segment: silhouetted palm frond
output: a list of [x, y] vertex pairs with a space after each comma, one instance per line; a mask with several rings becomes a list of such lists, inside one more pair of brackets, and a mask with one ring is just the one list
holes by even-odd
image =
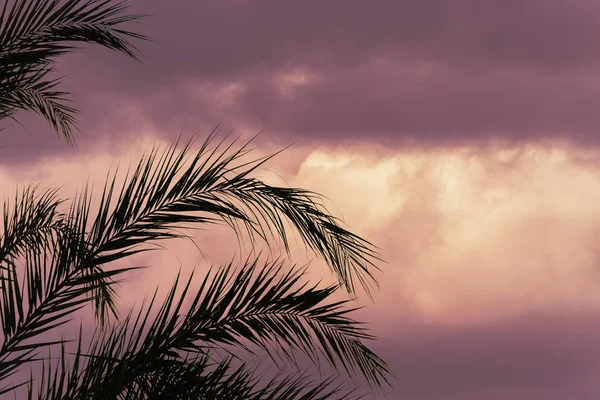
[[150, 241], [180, 237], [175, 229], [222, 221], [230, 225], [236, 233], [247, 232], [252, 237], [256, 234], [269, 243], [282, 241], [287, 250], [289, 229], [285, 225], [291, 225], [304, 241], [317, 255], [325, 260], [349, 293], [355, 294], [355, 278], [368, 293], [377, 285], [371, 270], [377, 269], [374, 263], [379, 257], [373, 245], [342, 227], [340, 221], [328, 213], [318, 194], [302, 189], [271, 186], [249, 175], [273, 156], [248, 161], [244, 157], [251, 151], [246, 144], [235, 148], [235, 141], [226, 146], [222, 141], [211, 149], [214, 133], [192, 154], [191, 141], [177, 151], [177, 141], [161, 152], [155, 147], [141, 160], [116, 194], [115, 189], [116, 174], [107, 181], [88, 241], [91, 247], [95, 265], [116, 261], [145, 249], [140, 246]]
[[[153, 370], [142, 376], [132, 385], [116, 396], [107, 386], [103, 387], [110, 390], [98, 390], [98, 384], [93, 373], [82, 375], [82, 371], [90, 371], [95, 364], [87, 364], [89, 358], [82, 354], [80, 337], [78, 349], [72, 358], [62, 345], [59, 361], [53, 363], [50, 357], [44, 361], [43, 375], [38, 382], [28, 381], [27, 400], [71, 400], [86, 399], [93, 400], [108, 399], [135, 400], [161, 400], [167, 398], [175, 400], [318, 400], [355, 400], [360, 398], [352, 395], [352, 391], [343, 390], [341, 384], [335, 384], [335, 376], [317, 382], [306, 373], [287, 373], [281, 372], [266, 380], [262, 380], [255, 368], [243, 363], [238, 366], [233, 365], [231, 357], [215, 362], [209, 353], [189, 358], [163, 360], [160, 365], [155, 365]], [[37, 385], [37, 393], [33, 392]]]
[[[43, 240], [24, 248], [21, 257], [5, 259], [6, 266], [0, 299], [0, 318], [2, 325], [3, 340], [0, 349], [0, 380], [7, 378], [18, 368], [36, 357], [40, 348], [59, 343], [60, 341], [39, 340], [38, 336], [66, 323], [71, 315], [91, 300], [90, 291], [107, 287], [114, 283], [110, 278], [133, 268], [104, 271], [98, 268], [89, 268], [85, 262], [87, 254], [84, 231], [87, 215], [78, 211], [86, 208], [82, 201], [77, 201], [70, 209], [69, 213], [44, 233]], [[14, 214], [22, 216], [13, 221], [28, 221], [38, 216], [37, 221], [42, 222], [48, 219], [43, 212], [22, 212], [16, 206]], [[52, 209], [56, 204], [49, 195], [41, 198], [46, 207], [31, 207], [31, 210], [41, 210]], [[4, 225], [10, 227], [28, 225], [25, 223], [15, 224]], [[3, 234], [6, 238], [19, 236]], [[11, 231], [27, 232], [24, 229]], [[4, 241], [12, 245], [14, 241]], [[23, 214], [31, 218], [22, 218]], [[25, 196], [25, 200], [33, 198]]]
[[[75, 311], [93, 300], [100, 322], [107, 322], [109, 310], [116, 314], [114, 285], [121, 274], [134, 268], [106, 269], [109, 264], [150, 249], [149, 244], [158, 240], [185, 237], [178, 230], [223, 221], [231, 226], [238, 235], [245, 232], [252, 238], [256, 235], [272, 245], [282, 240], [288, 250], [289, 226], [293, 227], [303, 241], [325, 260], [337, 275], [341, 285], [352, 293], [354, 275], [368, 289], [367, 283], [375, 281], [370, 268], [379, 255], [371, 244], [341, 227], [322, 205], [319, 195], [306, 190], [271, 186], [250, 176], [268, 157], [246, 161], [250, 145], [225, 144], [225, 139], [213, 146], [214, 133], [193, 153], [193, 139], [177, 151], [177, 141], [162, 151], [156, 147], [145, 155], [117, 190], [117, 172], [107, 180], [98, 205], [94, 205], [87, 187], [62, 211], [54, 190], [38, 194], [34, 188], [23, 191], [17, 198], [13, 207], [5, 207], [1, 247], [3, 274], [0, 308], [3, 336], [0, 352], [0, 382], [26, 364], [40, 358], [40, 348], [64, 344], [62, 340], [39, 339], [43, 335], [68, 322]], [[206, 277], [185, 315], [181, 308], [191, 280], [179, 299], [175, 297], [176, 282], [155, 318], [149, 318], [152, 304], [133, 321], [130, 314], [119, 324], [99, 334], [94, 340], [83, 364], [79, 352], [75, 359], [79, 374], [63, 372], [45, 380], [45, 398], [68, 398], [69, 392], [86, 394], [79, 398], [123, 398], [122, 393], [159, 393], [202, 366], [202, 358], [218, 347], [233, 345], [245, 350], [250, 342], [273, 356], [281, 349], [284, 357], [292, 359], [296, 353], [308, 355], [315, 364], [323, 357], [336, 369], [340, 367], [352, 375], [361, 374], [374, 388], [386, 385], [389, 371], [385, 363], [362, 343], [371, 337], [361, 325], [350, 318], [346, 301], [326, 304], [338, 286], [321, 289], [301, 283], [302, 273], [293, 271], [284, 273], [280, 262], [261, 264], [255, 260], [248, 262], [236, 273], [230, 265]], [[246, 370], [217, 366], [205, 370], [206, 379], [215, 379], [214, 371], [227, 370], [229, 384], [216, 387], [206, 386], [189, 390], [228, 390], [245, 383], [255, 398], [262, 398], [278, 391], [306, 398], [317, 398], [331, 389], [330, 382], [301, 385], [299, 378], [285, 377], [270, 383], [259, 392], [253, 375], [246, 375]]]
[[93, 43], [121, 52], [136, 59], [135, 48], [128, 39], [149, 39], [145, 36], [122, 28], [123, 24], [139, 19], [141, 15], [126, 14], [127, 7], [125, 3], [108, 0], [15, 0], [11, 2], [6, 0], [0, 15], [0, 118], [11, 117], [18, 110], [31, 110], [40, 114], [48, 121], [58, 134], [62, 134], [68, 142], [72, 142], [72, 128], [76, 127], [75, 109], [67, 105], [67, 93], [56, 89], [59, 80], [50, 78], [55, 57], [77, 49], [75, 43]]
[[62, 203], [56, 197], [56, 190], [47, 190], [39, 194], [39, 187], [29, 187], [16, 193], [13, 205], [5, 201], [2, 216], [2, 232], [0, 236], [0, 268], [6, 269], [8, 264], [18, 257], [22, 256], [27, 249], [36, 249], [45, 245], [47, 238], [60, 223], [57, 207]]
[[177, 279], [155, 317], [150, 317], [156, 297], [132, 319], [131, 312], [120, 324], [109, 331], [96, 332], [89, 353], [81, 352], [81, 339], [71, 369], [64, 367], [66, 357], [63, 350], [60, 367], [47, 377], [38, 398], [59, 399], [158, 399], [167, 394], [175, 399], [324, 399], [343, 394], [332, 378], [316, 384], [304, 374], [278, 375], [261, 384], [255, 372], [244, 364], [234, 368], [230, 358], [215, 362], [211, 356], [215, 345], [233, 344], [244, 347], [244, 342], [251, 342], [270, 352], [276, 344], [314, 357], [320, 352], [335, 366], [342, 364], [351, 374], [358, 370], [373, 387], [379, 388], [387, 382], [388, 369], [385, 363], [364, 346], [362, 340], [371, 338], [359, 324], [348, 317], [347, 301], [325, 304], [335, 287], [321, 289], [301, 283], [302, 271], [284, 272], [282, 262], [259, 264], [258, 260], [248, 261], [238, 272], [233, 273], [229, 265], [206, 277], [185, 312], [182, 308], [192, 281], [191, 276], [180, 295], [176, 296]]
[[[26, 384], [27, 399], [124, 399], [194, 399], [305, 400], [353, 398], [354, 391], [343, 390], [337, 375], [324, 379], [299, 370], [297, 355], [318, 366], [323, 357], [334, 370], [345, 371], [351, 378], [362, 376], [374, 390], [386, 386], [390, 372], [384, 361], [367, 348], [365, 342], [373, 338], [361, 324], [350, 317], [353, 310], [348, 301], [330, 301], [340, 285], [354, 296], [357, 283], [369, 294], [377, 286], [373, 273], [380, 255], [372, 244], [344, 228], [327, 210], [320, 195], [304, 189], [273, 186], [250, 176], [272, 156], [247, 160], [249, 143], [239, 146], [236, 141], [215, 143], [216, 130], [196, 151], [192, 140], [179, 149], [177, 141], [164, 149], [154, 146], [128, 174], [122, 185], [117, 185], [117, 171], [106, 181], [99, 204], [95, 204], [87, 186], [69, 202], [58, 199], [56, 190], [41, 191], [35, 185], [17, 193], [13, 202], [5, 202], [0, 233], [0, 395]], [[138, 59], [131, 39], [148, 40], [146, 36], [124, 29], [124, 25], [142, 17], [128, 13], [126, 2], [107, 0], [6, 0], [0, 12], [0, 118], [13, 118], [18, 110], [31, 110], [42, 115], [57, 133], [73, 144], [76, 109], [69, 105], [68, 93], [59, 90], [60, 79], [53, 78], [56, 57], [74, 51], [80, 43], [94, 43]], [[226, 223], [240, 237], [263, 240], [271, 249], [280, 245], [289, 253], [290, 235], [295, 235], [333, 270], [340, 284], [323, 288], [303, 282], [303, 270], [286, 269], [282, 261], [263, 262], [250, 258], [238, 269], [231, 264], [208, 273], [195, 293], [191, 293], [192, 276], [177, 295], [179, 276], [157, 311], [156, 291], [150, 303], [112, 325], [105, 324], [117, 313], [115, 285], [124, 274], [136, 267], [115, 268], [112, 264], [149, 249], [160, 240], [186, 237], [181, 228], [197, 228], [209, 223]], [[81, 328], [75, 352], [67, 351], [70, 338], [52, 336], [90, 302], [100, 323], [86, 347]], [[256, 347], [274, 360], [278, 357], [296, 370], [282, 369], [271, 378], [235, 355]], [[41, 365], [41, 372], [23, 383], [5, 384], [27, 365]]]

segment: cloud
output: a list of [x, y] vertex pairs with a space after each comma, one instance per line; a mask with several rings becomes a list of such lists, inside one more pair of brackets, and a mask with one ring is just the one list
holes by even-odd
[[[542, 381], [552, 381], [562, 394], [591, 393], [598, 388], [588, 378], [598, 370], [594, 315], [600, 309], [597, 236], [600, 225], [597, 199], [600, 194], [598, 151], [571, 146], [530, 145], [509, 147], [457, 147], [445, 150], [395, 151], [379, 146], [348, 147], [343, 150], [325, 145], [313, 150], [291, 148], [258, 172], [260, 177], [274, 183], [308, 188], [326, 194], [333, 213], [340, 214], [351, 228], [381, 247], [386, 262], [380, 275], [381, 289], [374, 302], [356, 316], [370, 322], [374, 333], [383, 338], [373, 345], [386, 355], [399, 379], [396, 391], [420, 399], [443, 398], [442, 393], [459, 398], [494, 398], [490, 393], [543, 398]], [[186, 276], [196, 266], [201, 276], [209, 265], [229, 262], [237, 245], [235, 236], [226, 229], [193, 233], [202, 253], [190, 242], [169, 243], [166, 251], [139, 258], [134, 264], [151, 266], [146, 272], [132, 274], [120, 292], [123, 309], [129, 308], [160, 284], [163, 293], [180, 268]], [[3, 188], [13, 181], [40, 180], [47, 184], [69, 183], [62, 192], [71, 194], [89, 175], [92, 182], [102, 182], [106, 170], [120, 159], [122, 167], [138, 158], [144, 146], [152, 140], [150, 136], [112, 154], [103, 149], [81, 157], [45, 159], [38, 164], [0, 173]], [[334, 279], [325, 266], [318, 262], [311, 266], [307, 279]], [[293, 245], [293, 260], [301, 263], [311, 257]], [[269, 151], [263, 148], [256, 155]]]
[[373, 345], [389, 362], [397, 378], [391, 398], [429, 399], [488, 399], [525, 398], [531, 399], [594, 398], [598, 396], [597, 375], [599, 371], [596, 314], [600, 307], [598, 263], [598, 247], [595, 238], [600, 227], [597, 199], [600, 183], [596, 151], [566, 146], [528, 146], [491, 148], [465, 147], [445, 150], [387, 151], [379, 147], [348, 148], [344, 151], [319, 149], [304, 160], [294, 182], [326, 193], [337, 206], [349, 224], [380, 246], [387, 261], [381, 276], [381, 291], [360, 315], [381, 339]]
[[[267, 129], [257, 142], [265, 154], [298, 139], [298, 144], [277, 158], [261, 174], [274, 182], [309, 188], [332, 198], [331, 209], [342, 214], [349, 226], [381, 247], [384, 259], [380, 293], [361, 315], [383, 339], [374, 345], [388, 356], [400, 383], [395, 392], [416, 400], [502, 398], [553, 399], [597, 397], [598, 354], [594, 316], [599, 307], [597, 234], [599, 230], [600, 154], [595, 150], [600, 123], [598, 78], [600, 7], [592, 1], [512, 0], [484, 4], [475, 0], [381, 1], [375, 5], [361, 1], [299, 2], [182, 2], [174, 5], [154, 0], [135, 4], [132, 10], [154, 14], [138, 27], [158, 41], [139, 45], [145, 56], [143, 65], [103, 50], [90, 49], [61, 60], [59, 69], [80, 110], [84, 131], [76, 150], [68, 149], [38, 118], [22, 117], [31, 134], [13, 125], [0, 134], [0, 184], [6, 194], [16, 182], [38, 181], [64, 186], [63, 193], [70, 196], [88, 178], [100, 185], [109, 167], [137, 158], [151, 139], [166, 140], [184, 132], [208, 132], [222, 119], [224, 131], [235, 127], [243, 136]], [[139, 261], [161, 264], [132, 278], [122, 295], [123, 307], [133, 304], [160, 282], [172, 279], [180, 264], [185, 271], [230, 259], [234, 238], [224, 230], [215, 235], [196, 234], [205, 247], [205, 259], [188, 243], [169, 244], [169, 251]], [[308, 276], [332, 278], [317, 262]], [[294, 249], [300, 263], [310, 258]]]
[[[153, 14], [136, 27], [154, 38], [157, 42], [138, 43], [145, 59], [142, 65], [117, 54], [93, 48], [61, 59], [58, 74], [67, 75], [64, 88], [75, 93], [74, 98], [83, 112], [81, 116], [85, 134], [78, 139], [82, 150], [93, 148], [97, 140], [122, 141], [124, 131], [136, 136], [149, 127], [170, 138], [182, 131], [208, 131], [220, 121], [244, 131], [267, 130], [267, 138], [287, 144], [296, 138], [311, 144], [340, 141], [354, 143], [378, 141], [397, 148], [406, 145], [449, 146], [487, 142], [491, 139], [519, 143], [555, 138], [595, 144], [599, 127], [597, 69], [600, 52], [597, 41], [600, 11], [595, 3], [582, 0], [569, 3], [537, 0], [496, 2], [485, 6], [473, 0], [448, 1], [382, 1], [377, 7], [359, 2], [302, 2], [292, 5], [275, 2], [247, 3], [190, 2], [167, 6], [156, 0], [133, 5], [132, 11]], [[23, 119], [33, 136], [14, 125], [1, 133], [2, 142], [11, 148], [2, 162], [20, 163], [23, 157], [70, 151], [50, 134], [46, 126]]]
[[374, 345], [374, 349], [385, 355], [396, 376], [392, 399], [406, 398], [419, 400], [458, 399], [471, 400], [480, 399], [499, 400], [508, 398], [523, 399], [562, 399], [566, 398], [593, 399], [598, 395], [597, 375], [600, 371], [599, 355], [600, 351], [596, 338], [600, 328], [596, 322], [595, 313], [565, 313], [550, 311], [544, 313], [536, 313], [474, 325], [466, 325], [455, 327], [441, 326], [434, 323], [420, 324], [409, 321], [395, 321], [389, 323], [390, 327]]
[[596, 289], [600, 276], [597, 271], [598, 247], [595, 238], [600, 227], [599, 210], [595, 200], [600, 192], [599, 165], [580, 161], [597, 157], [595, 150], [586, 151], [578, 148], [530, 145], [523, 147], [488, 149], [466, 147], [448, 150], [374, 153], [360, 149], [328, 152], [323, 150], [312, 153], [303, 163], [297, 176], [297, 184], [325, 193], [340, 210], [350, 225], [365, 234], [381, 247], [390, 264], [386, 266], [381, 296], [383, 320], [396, 312], [399, 319], [403, 312], [401, 306], [394, 306], [401, 295], [415, 307], [423, 318], [454, 323], [509, 316], [552, 309], [574, 310], [600, 307]]

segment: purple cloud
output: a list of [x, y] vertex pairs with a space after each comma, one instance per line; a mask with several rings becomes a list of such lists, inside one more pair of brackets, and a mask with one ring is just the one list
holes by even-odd
[[[157, 42], [138, 43], [145, 63], [139, 64], [118, 54], [93, 48], [60, 60], [58, 75], [66, 75], [63, 88], [73, 92], [84, 130], [76, 150], [68, 148], [39, 118], [22, 114], [20, 119], [31, 133], [6, 120], [0, 138], [0, 167], [14, 168], [18, 164], [41, 168], [40, 158], [58, 155], [67, 158], [103, 149], [109, 154], [127, 146], [138, 136], [175, 137], [181, 130], [207, 133], [221, 120], [225, 130], [234, 127], [252, 132], [267, 129], [262, 139], [285, 145], [297, 139], [309, 147], [334, 144], [381, 143], [391, 152], [408, 145], [436, 148], [460, 144], [475, 147], [495, 139], [516, 144], [565, 140], [594, 147], [600, 127], [600, 5], [593, 1], [525, 0], [482, 1], [473, 0], [307, 1], [169, 1], [151, 0], [132, 2], [134, 12], [153, 14], [138, 25], [140, 32], [152, 36]], [[593, 314], [556, 312], [524, 316], [476, 326], [443, 327], [393, 320], [389, 327], [378, 321], [374, 331], [384, 337], [374, 345], [389, 360], [398, 379], [391, 398], [422, 400], [455, 399], [593, 399], [600, 393], [596, 382], [600, 369], [599, 327]], [[419, 213], [421, 205], [436, 198], [426, 191], [420, 198], [413, 190], [415, 209], [403, 209], [402, 218], [375, 234], [398, 266], [414, 269], [424, 244], [436, 239], [437, 214]], [[543, 235], [532, 233], [525, 237], [544, 249]], [[557, 223], [553, 219], [537, 232], [548, 232]], [[410, 232], [400, 231], [409, 223], [414, 225]]]
[[[157, 39], [154, 43], [138, 43], [145, 59], [142, 65], [107, 51], [94, 49], [61, 60], [60, 73], [68, 75], [65, 84], [81, 108], [85, 136], [79, 138], [81, 146], [93, 146], [99, 138], [112, 141], [123, 136], [124, 131], [136, 136], [145, 124], [150, 124], [164, 135], [173, 136], [182, 129], [206, 131], [222, 120], [226, 126], [257, 131], [265, 128], [269, 136], [286, 144], [295, 139], [317, 142], [343, 140], [361, 141], [374, 139], [400, 145], [406, 140], [433, 145], [477, 142], [492, 137], [511, 140], [544, 140], [550, 136], [587, 142], [594, 141], [600, 124], [597, 111], [600, 101], [596, 69], [600, 55], [600, 46], [594, 38], [600, 33], [600, 8], [594, 2], [526, 1], [507, 1], [485, 4], [475, 1], [378, 1], [377, 6], [359, 1], [305, 2], [185, 2], [169, 4], [158, 1], [134, 3], [133, 11], [153, 14], [138, 25], [140, 31]], [[15, 125], [1, 133], [2, 141], [19, 153], [68, 151], [47, 130], [25, 118], [26, 126], [35, 131], [31, 136]], [[300, 70], [314, 77], [283, 96], [277, 77]], [[239, 92], [227, 105], [215, 100], [228, 85], [239, 85]], [[13, 162], [18, 161], [12, 152], [7, 157]], [[29, 146], [41, 140], [44, 146]]]

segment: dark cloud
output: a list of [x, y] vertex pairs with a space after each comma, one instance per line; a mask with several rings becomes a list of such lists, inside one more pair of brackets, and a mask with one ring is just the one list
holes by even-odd
[[[237, 128], [262, 129], [288, 143], [291, 138], [313, 141], [374, 138], [397, 143], [407, 139], [434, 145], [485, 140], [491, 136], [511, 139], [543, 139], [552, 135], [587, 142], [596, 138], [600, 122], [597, 111], [600, 97], [598, 79], [600, 8], [594, 2], [574, 1], [511, 0], [499, 2], [421, 0], [366, 2], [359, 1], [303, 2], [166, 2], [154, 1], [132, 2], [132, 11], [153, 14], [138, 24], [138, 30], [153, 37], [157, 42], [139, 43], [144, 63], [139, 64], [106, 50], [90, 49], [62, 60], [59, 72], [68, 75], [64, 86], [75, 93], [86, 135], [79, 140], [80, 146], [94, 146], [99, 139], [109, 141], [140, 133], [148, 122], [164, 135], [175, 135], [182, 129], [207, 131], [220, 121]], [[13, 154], [68, 151], [35, 124], [34, 142], [17, 126], [12, 125], [0, 134], [3, 142], [12, 145], [11, 162], [17, 161]], [[284, 96], [277, 84], [279, 75], [300, 70], [313, 78]], [[244, 89], [227, 104], [218, 104], [218, 91], [233, 83]], [[29, 145], [40, 139], [45, 146]]]
[[561, 400], [566, 398], [595, 399], [598, 395], [597, 375], [600, 371], [600, 344], [597, 340], [600, 326], [594, 315], [549, 313], [529, 315], [473, 326], [442, 327], [434, 325], [403, 323], [397, 320], [374, 346], [390, 363], [396, 376], [390, 399], [433, 400], [460, 399], [464, 400], [541, 399]]
[[[460, 0], [456, 1], [432, 0], [379, 1], [377, 5], [356, 0], [333, 0], [324, 5], [320, 1], [290, 2], [266, 1], [258, 3], [249, 1], [220, 2], [216, 1], [166, 3], [154, 0], [135, 3], [135, 10], [153, 14], [142, 26], [159, 42], [140, 46], [149, 61], [154, 59], [152, 70], [162, 72], [161, 80], [166, 81], [193, 75], [216, 79], [235, 76], [247, 76], [249, 72], [278, 70], [294, 65], [339, 68], [359, 64], [383, 53], [403, 54], [410, 58], [465, 65], [475, 63], [528, 65], [542, 68], [587, 66], [600, 60], [600, 46], [594, 38], [598, 31], [600, 8], [592, 2], [576, 1], [567, 3], [556, 0], [512, 0], [482, 3], [476, 0]], [[147, 89], [149, 83], [128, 74], [132, 69], [121, 70], [120, 77], [131, 85], [136, 82]], [[154, 54], [163, 56], [159, 63]], [[156, 46], [164, 45], [159, 51]]]

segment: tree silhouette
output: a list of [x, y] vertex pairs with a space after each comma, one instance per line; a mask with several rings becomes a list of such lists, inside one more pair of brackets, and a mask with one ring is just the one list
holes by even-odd
[[[165, 148], [153, 147], [128, 174], [123, 184], [118, 186], [116, 171], [106, 181], [97, 205], [87, 187], [71, 199], [60, 199], [57, 189], [24, 188], [4, 204], [0, 242], [0, 315], [3, 339], [0, 348], [0, 378], [2, 395], [25, 385], [28, 399], [319, 399], [352, 397], [336, 373], [325, 379], [298, 368], [269, 377], [238, 357], [238, 353], [251, 351], [252, 346], [294, 367], [297, 356], [305, 356], [317, 367], [323, 359], [337, 370], [364, 377], [371, 387], [379, 390], [388, 383], [389, 367], [364, 344], [373, 336], [349, 315], [354, 311], [349, 300], [331, 301], [331, 296], [341, 287], [354, 296], [357, 283], [370, 294], [376, 283], [372, 272], [379, 257], [373, 245], [344, 228], [324, 207], [321, 196], [305, 189], [271, 186], [251, 175], [272, 156], [248, 160], [249, 144], [218, 137], [216, 130], [202, 144], [175, 142]], [[75, 109], [65, 105], [65, 93], [57, 90], [58, 80], [47, 80], [56, 56], [74, 50], [74, 42], [92, 42], [134, 56], [135, 49], [125, 38], [145, 39], [121, 26], [140, 17], [126, 14], [126, 4], [91, 0], [18, 0], [3, 8], [0, 29], [0, 117], [11, 117], [19, 108], [38, 112], [71, 143]], [[287, 267], [283, 258], [270, 259], [254, 254], [241, 263], [212, 268], [196, 292], [191, 290], [192, 276], [181, 284], [179, 275], [166, 297], [160, 302], [155, 293], [150, 302], [120, 320], [117, 315], [116, 286], [131, 267], [120, 267], [133, 255], [153, 249], [163, 240], [188, 237], [181, 230], [216, 223], [226, 223], [238, 235], [288, 250], [290, 235], [295, 235], [336, 273], [339, 284], [323, 288], [306, 283], [303, 268]], [[86, 347], [81, 330], [74, 350], [67, 350], [69, 340], [48, 338], [73, 318], [74, 312], [92, 303], [98, 327]], [[25, 382], [11, 383], [15, 373], [36, 363], [44, 368]], [[58, 362], [41, 354], [52, 349], [59, 353]]]

